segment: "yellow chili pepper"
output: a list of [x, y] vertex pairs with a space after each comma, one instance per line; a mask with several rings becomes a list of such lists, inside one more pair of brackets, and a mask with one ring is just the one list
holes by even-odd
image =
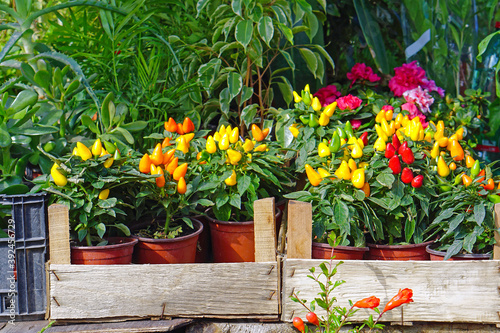
[[157, 166], [163, 163], [163, 155], [162, 150], [161, 143], [158, 143], [155, 147], [151, 155], [150, 154], [150, 159], [153, 164]]
[[374, 149], [377, 151], [384, 152], [386, 148], [386, 141], [385, 141], [380, 137], [378, 137], [374, 144]]
[[266, 151], [267, 147], [267, 145], [266, 144], [262, 144], [258, 146], [253, 150], [257, 152], [262, 152]]
[[114, 161], [114, 158], [111, 157], [107, 159], [106, 160], [103, 164], [105, 168], [107, 168], [111, 167]]
[[189, 150], [190, 145], [189, 144], [186, 140], [183, 134], [180, 138], [179, 142], [177, 145], [176, 150], [183, 152], [185, 155]]
[[240, 128], [236, 127], [231, 131], [229, 138], [230, 143], [234, 143], [238, 142], [239, 138], [239, 129]]
[[260, 127], [255, 124], [252, 124], [251, 129], [252, 135], [255, 141], [256, 140], [258, 142], [263, 141], [265, 137], [265, 136], [260, 128]]
[[185, 194], [187, 189], [187, 187], [186, 182], [184, 177], [180, 177], [177, 184], [177, 192], [180, 194]]
[[468, 154], [465, 158], [466, 163], [466, 167], [468, 168], [472, 168], [473, 164], [474, 166], [475, 161], [473, 157], [469, 155]]
[[324, 112], [322, 112], [319, 118], [318, 123], [321, 126], [326, 126], [328, 125], [330, 121], [330, 117]]
[[297, 137], [299, 133], [299, 129], [296, 126], [296, 124], [294, 124], [290, 126], [289, 129], [292, 134], [294, 138], [298, 138]]
[[318, 98], [319, 97], [313, 97], [312, 101], [311, 106], [312, 107], [314, 111], [320, 111], [321, 109], [321, 103]]
[[347, 162], [344, 160], [336, 171], [335, 174], [339, 179], [350, 180], [352, 176]]
[[318, 155], [321, 157], [325, 157], [330, 156], [331, 153], [329, 147], [325, 143], [321, 142], [320, 142], [318, 146]]
[[462, 140], [464, 135], [464, 128], [462, 127], [460, 127], [456, 132], [455, 134], [458, 140]]
[[439, 146], [443, 148], [448, 146], [448, 138], [446, 137], [442, 137], [437, 140], [437, 141], [439, 144]]
[[254, 146], [254, 144], [251, 140], [247, 139], [246, 139], [243, 145], [243, 148], [245, 152], [249, 152], [253, 150]]
[[385, 113], [385, 119], [388, 121], [392, 120], [393, 116], [393, 110], [386, 110]]
[[455, 162], [451, 162], [449, 165], [450, 170], [455, 171], [457, 167], [456, 163]]
[[386, 142], [388, 141], [388, 136], [379, 124], [375, 124], [375, 129], [380, 139], [381, 137], [383, 141]]
[[219, 132], [215, 132], [213, 136], [214, 141], [218, 142], [220, 141], [222, 137]]
[[380, 125], [382, 129], [387, 136], [393, 136], [391, 135], [395, 133], [391, 133], [391, 129], [386, 119], [384, 118], [382, 118], [381, 123], [381, 125]]
[[359, 145], [357, 142], [353, 144], [355, 145], [354, 146], [351, 152], [351, 157], [355, 158], [359, 158], [363, 156], [363, 150]]
[[207, 152], [211, 154], [215, 153], [217, 149], [214, 138], [210, 135], [207, 139], [206, 144], [206, 148]]
[[329, 117], [331, 117], [336, 109], [337, 103], [336, 101], [325, 107], [326, 108], [322, 111]]
[[228, 149], [227, 151], [227, 155], [229, 160], [232, 165], [237, 165], [240, 160], [241, 160], [242, 156], [242, 154], [241, 153], [237, 151], [232, 149]]
[[227, 186], [232, 186], [236, 185], [237, 181], [236, 176], [237, 176], [234, 170], [233, 169], [231, 176], [224, 180]]
[[362, 168], [358, 169], [356, 169], [352, 174], [351, 180], [354, 187], [359, 188], [357, 189], [362, 189], [365, 183], [365, 170]]
[[464, 151], [459, 142], [457, 141], [459, 140], [451, 140], [451, 143], [449, 143], [449, 150], [451, 155], [455, 162], [456, 161], [460, 161], [464, 159]]
[[432, 150], [431, 151], [431, 157], [434, 158], [438, 157], [440, 152], [439, 147], [439, 143], [440, 142], [436, 141], [433, 146]]
[[353, 171], [357, 169], [357, 166], [355, 161], [352, 158], [348, 160], [348, 165], [351, 171]]
[[385, 112], [386, 111], [382, 110], [376, 115], [375, 121], [378, 123], [379, 123], [383, 120], [381, 119], [385, 119]]
[[67, 183], [67, 177], [58, 170], [59, 166], [57, 163], [54, 163], [51, 169], [51, 175], [55, 184], [62, 187], [66, 185]]
[[309, 164], [306, 164], [305, 166], [306, 174], [312, 186], [318, 186], [321, 182], [322, 178], [320, 174], [313, 169]]
[[450, 173], [450, 169], [449, 167], [444, 160], [442, 156], [440, 156], [438, 160], [437, 167], [439, 176], [443, 177], [443, 178], [447, 177]]
[[325, 169], [321, 168], [318, 168], [318, 171], [317, 171], [322, 178], [329, 178], [327, 177], [331, 176], [330, 172]]
[[173, 173], [173, 179], [178, 181], [181, 177], [184, 177], [187, 171], [188, 167], [188, 163], [184, 163], [176, 167]]
[[222, 126], [220, 127], [218, 132], [222, 138], [226, 133], [226, 129], [224, 125], [220, 125]]
[[462, 181], [464, 186], [467, 187], [472, 183], [472, 178], [467, 175], [465, 174], [466, 173], [462, 174]]
[[91, 158], [92, 157], [92, 153], [91, 152], [83, 143], [79, 142], [77, 142], [77, 148], [78, 156], [79, 156], [85, 161]]
[[294, 102], [297, 103], [301, 102], [302, 101], [302, 97], [295, 91], [293, 91]]
[[100, 192], [98, 196], [98, 198], [102, 200], [106, 200], [108, 198], [110, 190], [109, 189], [105, 189], [101, 191]]
[[98, 138], [94, 143], [92, 146], [91, 150], [93, 155], [96, 157], [100, 156], [100, 155], [102, 151], [102, 144], [100, 139]]
[[229, 138], [227, 133], [225, 133], [222, 137], [218, 144], [218, 146], [220, 150], [227, 150], [229, 147]]

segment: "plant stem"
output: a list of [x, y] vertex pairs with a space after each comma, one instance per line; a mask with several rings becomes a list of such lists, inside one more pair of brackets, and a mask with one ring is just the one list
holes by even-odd
[[[377, 319], [374, 324], [373, 326], [374, 328], [382, 316], [384, 312], [382, 312]], [[371, 327], [368, 333], [372, 332], [373, 327], [372, 329]]]
[[355, 306], [352, 306], [345, 315], [344, 318], [337, 329], [336, 329], [335, 333], [339, 332], [340, 330], [343, 326], [347, 320], [354, 307]]
[[85, 237], [87, 245], [88, 246], [92, 246], [91, 238], [90, 233], [88, 230], [87, 233]]

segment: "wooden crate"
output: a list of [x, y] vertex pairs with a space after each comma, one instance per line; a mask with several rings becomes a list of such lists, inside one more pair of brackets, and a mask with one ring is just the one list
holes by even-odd
[[[412, 288], [414, 302], [383, 314], [383, 321], [404, 324], [412, 322], [455, 322], [500, 324], [500, 275], [499, 246], [495, 245], [494, 260], [462, 262], [450, 261], [443, 262], [431, 261], [376, 261], [360, 260], [345, 261], [339, 267], [335, 279], [347, 281], [335, 290], [333, 295], [338, 298], [338, 305], [349, 307], [348, 300], [356, 301], [372, 295], [381, 298], [381, 308], [402, 288]], [[311, 239], [302, 235], [310, 232], [312, 219], [310, 204], [299, 202], [290, 202], [288, 213], [288, 232], [287, 255], [283, 265], [282, 321], [290, 322], [296, 315], [304, 318], [307, 311], [298, 303], [292, 301], [289, 296], [294, 292], [299, 292], [300, 298], [310, 301], [316, 297], [319, 289], [315, 281], [307, 277], [310, 273], [308, 268], [316, 267], [325, 260], [311, 260]], [[353, 317], [353, 321], [363, 321], [371, 313], [377, 316], [373, 311], [362, 309]], [[500, 227], [500, 203], [495, 208], [495, 219], [497, 227]], [[496, 234], [497, 244], [500, 244], [500, 238]]]
[[49, 227], [50, 259], [47, 272], [50, 285], [48, 299], [50, 319], [57, 320], [110, 320], [117, 319], [181, 317], [238, 318], [253, 318], [267, 320], [279, 320], [280, 284], [280, 266], [277, 260], [275, 230], [274, 197], [255, 201], [255, 263], [185, 264], [159, 265], [70, 265], [70, 258], [68, 209], [61, 205], [52, 205], [49, 209]]

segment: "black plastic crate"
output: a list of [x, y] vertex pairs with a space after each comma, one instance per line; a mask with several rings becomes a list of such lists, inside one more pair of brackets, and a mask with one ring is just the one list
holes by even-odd
[[[9, 229], [15, 228], [14, 239], [0, 238], [0, 321], [9, 321], [14, 314], [15, 320], [43, 318], [46, 312], [46, 285], [45, 266], [48, 242], [47, 237], [47, 212], [48, 196], [45, 192], [41, 194], [0, 196], [0, 204], [12, 206], [12, 216], [9, 222]], [[12, 255], [15, 248], [15, 271], [12, 266]]]

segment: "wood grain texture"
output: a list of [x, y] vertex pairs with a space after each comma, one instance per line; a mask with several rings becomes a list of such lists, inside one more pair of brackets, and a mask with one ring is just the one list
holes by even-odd
[[69, 211], [66, 206], [59, 204], [53, 204], [48, 207], [49, 245], [50, 259], [52, 264], [70, 264], [71, 258], [70, 260], [71, 251], [70, 253], [69, 232]]
[[310, 259], [312, 255], [312, 241], [311, 237], [312, 233], [312, 205], [309, 203], [291, 200], [288, 204], [287, 238], [288, 241], [287, 246], [287, 258], [294, 259]]
[[255, 249], [255, 262], [268, 262], [276, 260], [276, 230], [275, 207], [275, 202], [274, 198], [267, 198], [254, 201], [254, 227]]
[[[347, 261], [340, 265], [334, 280], [345, 280], [346, 282], [333, 291], [333, 296], [338, 298], [338, 305], [348, 308], [348, 300], [356, 301], [373, 295], [381, 299], [380, 310], [402, 288], [412, 288], [414, 302], [395, 309], [384, 314], [382, 321], [391, 322], [460, 322], [500, 324], [499, 312], [500, 306], [499, 287], [500, 283], [499, 260], [454, 262], [424, 261]], [[306, 276], [310, 275], [309, 268], [319, 265], [323, 260], [301, 260], [287, 259], [284, 264], [283, 301], [282, 299], [283, 313], [282, 320], [291, 321], [294, 316], [304, 317], [307, 312], [300, 304], [292, 301], [289, 297], [293, 291], [298, 291], [301, 299], [313, 300], [317, 295], [319, 288], [313, 280]], [[356, 322], [366, 319], [371, 312], [376, 316], [372, 310], [362, 309], [353, 317]]]
[[276, 262], [264, 263], [185, 264], [174, 265], [112, 265], [104, 266], [70, 265], [50, 265], [51, 319], [70, 319], [132, 317], [189, 316], [202, 316], [207, 317], [228, 315], [233, 316], [252, 317], [278, 315], [278, 271]]
[[[500, 235], [496, 230], [495, 232], [495, 238], [496, 244], [494, 245], [493, 258], [494, 259], [499, 260], [500, 258]], [[494, 209], [495, 226], [497, 229], [500, 228], [500, 203], [495, 204]]]

